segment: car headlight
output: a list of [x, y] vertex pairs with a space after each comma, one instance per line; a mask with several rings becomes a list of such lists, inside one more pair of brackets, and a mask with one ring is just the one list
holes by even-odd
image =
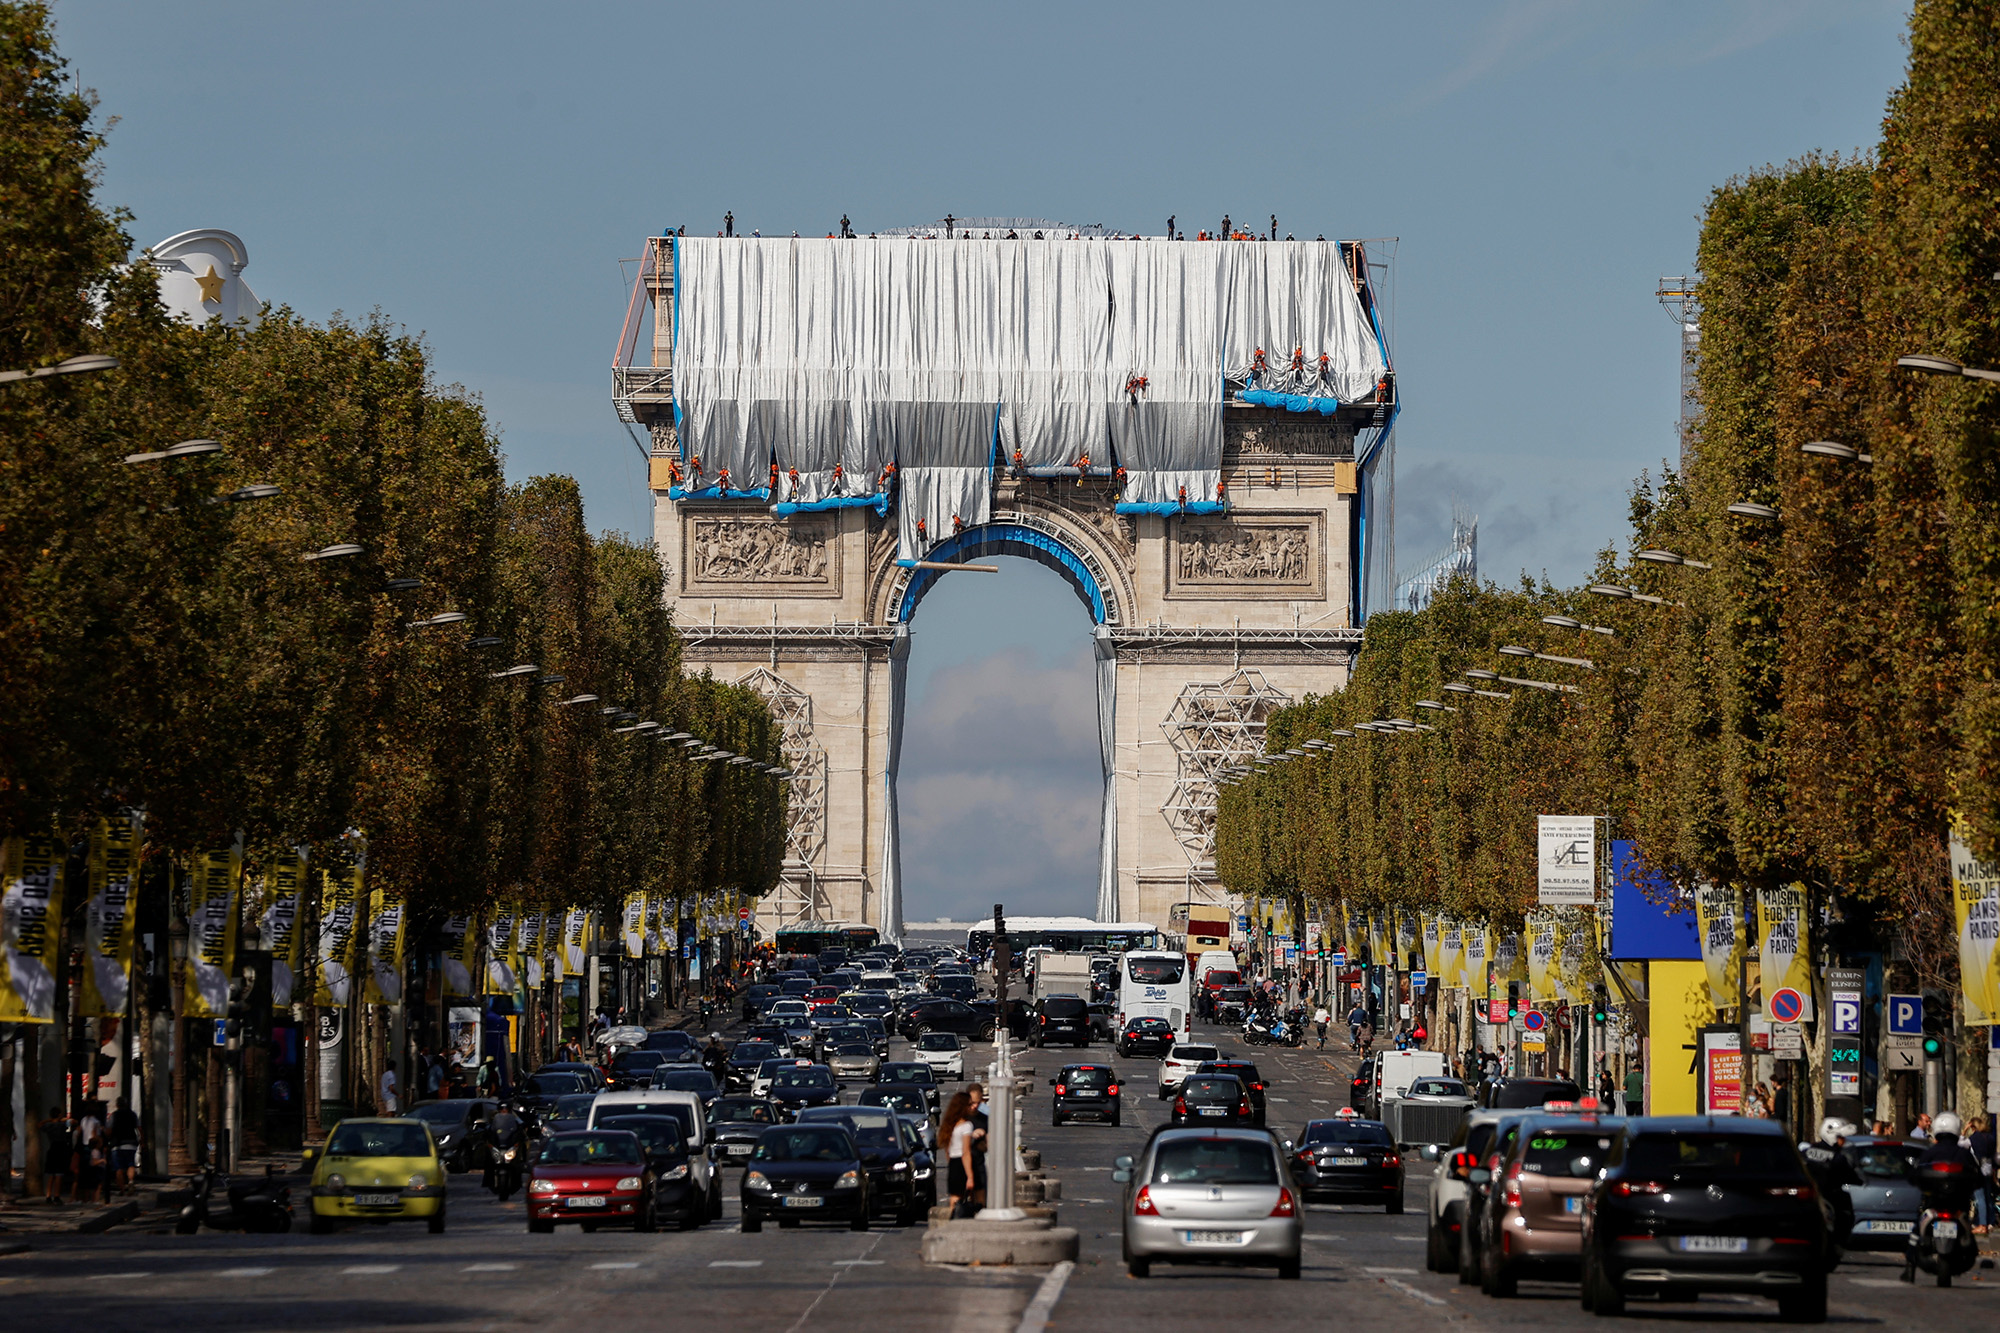
[[752, 1170], [747, 1172], [744, 1181], [745, 1188], [756, 1189], [771, 1189], [770, 1181], [760, 1171]]
[[418, 1190], [426, 1188], [430, 1181], [424, 1174], [413, 1174], [408, 1178], [407, 1187], [412, 1190]]
[[835, 1182], [834, 1188], [859, 1188], [861, 1183], [859, 1171], [850, 1170], [842, 1174]]
[[327, 1175], [323, 1188], [338, 1192], [345, 1191], [346, 1187], [345, 1177], [338, 1173]]
[[677, 1180], [685, 1178], [688, 1173], [689, 1167], [687, 1163], [682, 1163], [662, 1173], [659, 1178], [665, 1180]]
[[622, 1191], [642, 1189], [644, 1180], [638, 1176], [629, 1176], [621, 1178], [616, 1182], [615, 1189]]
[[906, 1161], [898, 1161], [892, 1165], [891, 1169], [893, 1172], [902, 1173], [910, 1170], [910, 1164]]
[[919, 1168], [914, 1174], [914, 1178], [919, 1180], [930, 1179], [935, 1174], [932, 1168]]
[[544, 1180], [537, 1180], [530, 1185], [530, 1194], [551, 1194], [556, 1192], [556, 1186], [552, 1181]]

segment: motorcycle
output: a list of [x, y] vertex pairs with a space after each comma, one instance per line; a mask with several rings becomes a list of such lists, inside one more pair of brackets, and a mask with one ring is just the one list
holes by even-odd
[[527, 1150], [524, 1138], [517, 1136], [514, 1141], [503, 1146], [497, 1144], [493, 1150], [494, 1166], [494, 1191], [498, 1200], [504, 1202], [520, 1189]]
[[[290, 1231], [293, 1219], [290, 1184], [268, 1167], [265, 1176], [231, 1180], [211, 1165], [203, 1167], [191, 1186], [189, 1199], [182, 1207], [174, 1229], [179, 1235], [193, 1235], [204, 1226], [218, 1230], [237, 1230], [261, 1234], [280, 1234]], [[222, 1212], [211, 1211], [210, 1197], [218, 1180], [222, 1183], [229, 1208]]]
[[1291, 1023], [1283, 1019], [1267, 1019], [1260, 1015], [1252, 1015], [1244, 1023], [1243, 1036], [1248, 1045], [1279, 1045], [1297, 1047], [1303, 1045], [1304, 1033], [1302, 1025]]
[[1953, 1277], [1970, 1270], [1979, 1260], [1978, 1242], [1972, 1233], [1971, 1198], [1978, 1180], [1959, 1162], [1938, 1162], [1916, 1168], [1917, 1182], [1923, 1193], [1925, 1207], [1908, 1244], [1902, 1281], [1914, 1283], [1918, 1268], [1934, 1276], [1937, 1287], [1951, 1287]]

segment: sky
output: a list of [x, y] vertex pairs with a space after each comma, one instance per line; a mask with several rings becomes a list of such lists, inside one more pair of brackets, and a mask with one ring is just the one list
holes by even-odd
[[[1658, 277], [1688, 270], [1707, 194], [1731, 176], [1810, 152], [1867, 149], [1903, 67], [1906, 6], [1853, 0], [1518, 0], [1512, 3], [997, 5], [362, 3], [325, 6], [56, 0], [58, 44], [112, 126], [101, 197], [130, 210], [140, 246], [195, 227], [224, 227], [245, 239], [255, 291], [315, 319], [377, 311], [429, 338], [440, 378], [478, 393], [501, 433], [510, 475], [575, 474], [594, 528], [649, 531], [644, 462], [608, 404], [609, 370], [642, 237], [674, 225], [712, 234], [728, 209], [742, 232], [825, 234], [846, 213], [860, 231], [966, 216], [1039, 216], [1157, 234], [1172, 213], [1183, 231], [1277, 215], [1282, 233], [1377, 239], [1394, 258], [1392, 348], [1404, 407], [1397, 438], [1397, 556], [1406, 569], [1446, 544], [1454, 502], [1478, 515], [1482, 575], [1579, 581], [1603, 545], [1621, 541], [1632, 480], [1676, 453], [1677, 331], [1653, 298]], [[1095, 886], [1097, 770], [1084, 613], [1054, 575], [1008, 558], [1002, 575], [946, 579], [915, 625], [909, 721], [950, 739], [905, 755], [903, 796], [909, 917], [973, 912], [1004, 888], [1027, 910], [1089, 911]]]

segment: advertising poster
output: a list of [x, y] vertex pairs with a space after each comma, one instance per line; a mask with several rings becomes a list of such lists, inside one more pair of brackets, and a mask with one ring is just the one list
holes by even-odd
[[189, 883], [188, 950], [185, 978], [184, 1013], [187, 1017], [221, 1018], [227, 1014], [229, 984], [234, 964], [237, 929], [237, 894], [240, 880], [242, 859], [240, 847], [197, 855]]
[[440, 929], [444, 996], [449, 999], [470, 999], [475, 995], [473, 969], [476, 960], [478, 947], [477, 929], [472, 917], [460, 915], [446, 918]]
[[1596, 846], [1597, 820], [1590, 816], [1540, 815], [1538, 819], [1538, 901], [1544, 905], [1592, 905], [1596, 896]]
[[1812, 1019], [1812, 978], [1808, 912], [1804, 886], [1792, 883], [1783, 887], [1758, 889], [1757, 898], [1761, 995], [1766, 998], [1779, 988], [1795, 988], [1805, 1002], [1800, 1021]]
[[301, 917], [302, 889], [306, 881], [306, 859], [302, 853], [292, 852], [277, 856], [267, 868], [260, 924], [265, 945], [272, 958], [272, 1004], [280, 1009], [295, 1003], [296, 978], [302, 965], [303, 931]]
[[368, 973], [364, 992], [367, 1003], [396, 1004], [403, 999], [405, 907], [400, 896], [378, 889], [370, 893], [368, 924]]
[[0, 1022], [53, 1023], [62, 904], [65, 848], [51, 837], [16, 837], [0, 840]]
[[1738, 1004], [1738, 965], [1742, 944], [1738, 920], [1739, 896], [1734, 889], [1703, 881], [1695, 890], [1698, 941], [1713, 1003], [1719, 1008]]
[[137, 816], [125, 815], [116, 819], [99, 819], [90, 837], [87, 864], [84, 956], [78, 1010], [85, 1017], [114, 1017], [126, 1014], [135, 945], [134, 917], [142, 826]]
[[343, 1005], [349, 1002], [351, 983], [360, 943], [359, 933], [363, 871], [356, 865], [321, 871], [321, 896], [318, 941], [318, 973], [313, 1003], [321, 1005]]
[[1975, 857], [1956, 827], [1950, 838], [1954, 906], [1961, 972], [1963, 1020], [1967, 1025], [2000, 1025], [2000, 952], [1996, 952], [1996, 941], [2000, 939], [2000, 871]]

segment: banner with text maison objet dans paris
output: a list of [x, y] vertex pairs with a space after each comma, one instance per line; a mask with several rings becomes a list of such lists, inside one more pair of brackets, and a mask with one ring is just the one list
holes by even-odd
[[1958, 936], [1964, 1023], [1975, 1026], [2000, 1024], [2000, 951], [1995, 948], [2000, 939], [2000, 870], [1976, 858], [1964, 840], [1961, 828], [1954, 827], [1950, 841], [1955, 916]]

